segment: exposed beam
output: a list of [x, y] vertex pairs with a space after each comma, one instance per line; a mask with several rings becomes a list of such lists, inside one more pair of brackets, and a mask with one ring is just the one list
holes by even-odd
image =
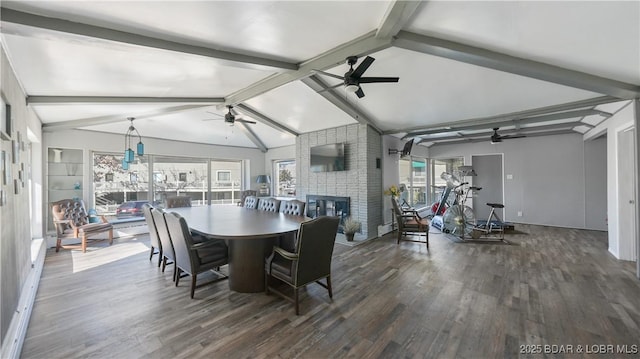
[[505, 121], [481, 123], [480, 124], [461, 126], [454, 126], [447, 128], [409, 132], [402, 138], [404, 139], [417, 136], [449, 132], [469, 130], [487, 129], [499, 127], [516, 125], [516, 126], [564, 119], [575, 118], [593, 115], [601, 115], [605, 117], [611, 116], [612, 115], [602, 111], [590, 109], [586, 109], [582, 110], [578, 110], [555, 113], [532, 117], [519, 118]]
[[[354, 107], [342, 96], [335, 90], [329, 90], [318, 93], [334, 105], [362, 124], [366, 124], [370, 126], [379, 133], [382, 132], [369, 117]], [[330, 86], [316, 75], [311, 76], [303, 79], [301, 81], [312, 89], [317, 92]]]
[[250, 127], [250, 126], [244, 123], [240, 122], [235, 122], [235, 124], [234, 125], [242, 131], [263, 153], [266, 153], [268, 149], [265, 145], [261, 140]]
[[198, 103], [202, 103], [212, 105], [224, 103], [224, 98], [193, 98], [171, 97], [130, 97], [108, 96], [28, 96], [26, 100], [27, 105], [53, 105], [58, 104], [62, 105], [67, 104], [120, 104], [143, 103], [189, 103], [193, 104]]
[[602, 104], [621, 101], [617, 98], [608, 96], [599, 97], [562, 104], [549, 106], [510, 113], [484, 117], [467, 119], [458, 121], [450, 122], [446, 124], [440, 123], [429, 126], [424, 126], [409, 128], [389, 130], [383, 132], [383, 134], [395, 134], [405, 132], [410, 132], [434, 129], [444, 129], [468, 125], [482, 124], [510, 120], [527, 117], [583, 108], [596, 106]]
[[404, 27], [411, 18], [420, 4], [420, 1], [408, 1], [396, 0], [389, 5], [376, 33], [376, 37], [384, 39], [393, 37]]
[[236, 104], [234, 109], [251, 117], [255, 118], [277, 130], [289, 133], [295, 136], [299, 136], [299, 133], [279, 123], [249, 106], [245, 104]]
[[232, 94], [226, 98], [226, 104], [235, 105], [286, 84], [294, 81], [299, 80], [312, 74], [314, 70], [324, 70], [345, 63], [345, 59], [349, 56], [361, 56], [390, 47], [392, 39], [379, 39], [375, 37], [375, 31], [371, 32], [349, 42], [339, 46], [305, 62], [301, 63], [297, 71], [292, 71], [276, 74], [255, 83], [246, 88]]
[[[527, 135], [532, 132], [537, 133], [537, 132], [564, 129], [571, 129], [576, 126], [587, 125], [578, 121], [570, 122], [530, 127], [521, 127], [520, 129], [500, 130], [499, 135], [505, 135], [520, 134]], [[494, 131], [488, 127], [486, 131], [470, 134], [456, 133], [455, 135], [434, 137], [420, 137], [421, 142], [436, 142], [455, 139], [484, 137], [484, 138], [488, 139]]]
[[299, 67], [293, 63], [232, 52], [209, 47], [192, 45], [183, 42], [171, 41], [160, 38], [153, 37], [81, 23], [50, 17], [37, 15], [2, 7], [0, 17], [2, 22], [72, 34], [93, 38], [165, 50], [208, 57], [232, 63], [233, 67], [239, 64], [246, 68], [249, 63], [253, 68], [266, 69], [274, 69], [295, 70]]
[[[127, 116], [121, 115], [110, 115], [104, 116], [90, 118], [65, 121], [43, 124], [41, 129], [46, 132], [51, 132], [78, 128], [83, 127], [126, 121]], [[209, 106], [208, 104], [201, 104], [197, 105], [183, 105], [164, 108], [139, 114], [133, 114], [131, 115], [137, 119], [142, 119], [179, 112]]]
[[622, 99], [631, 99], [640, 97], [640, 86], [610, 79], [527, 59], [517, 57], [460, 43], [442, 39], [408, 32], [400, 30], [392, 45], [410, 50], [446, 58], [462, 62], [528, 77], [572, 87], [616, 97]]

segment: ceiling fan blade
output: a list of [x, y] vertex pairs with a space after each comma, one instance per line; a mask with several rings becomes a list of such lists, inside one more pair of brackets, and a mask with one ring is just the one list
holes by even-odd
[[397, 82], [399, 81], [399, 77], [364, 77], [359, 79], [359, 83], [388, 83]]
[[254, 121], [249, 120], [241, 119], [236, 118], [235, 121], [236, 122], [240, 122], [250, 124], [256, 124], [256, 122]]
[[520, 135], [509, 135], [501, 136], [502, 139], [511, 139], [522, 138], [526, 137], [526, 135], [522, 135], [522, 134]]
[[222, 118], [218, 119], [214, 119], [213, 118], [209, 119], [202, 119], [202, 121], [210, 121], [225, 120]]
[[342, 76], [337, 75], [330, 73], [318, 70], [313, 70], [314, 72], [331, 77], [342, 80], [344, 80], [344, 77]]
[[367, 56], [353, 72], [351, 75], [351, 78], [359, 79], [362, 75], [375, 60], [375, 59], [369, 56]]
[[365, 96], [364, 92], [363, 92], [362, 88], [359, 87], [357, 91], [354, 93], [359, 97], [357, 98], [361, 98]]
[[220, 115], [220, 114], [209, 111], [206, 111], [207, 113], [222, 117], [224, 117], [224, 115]]
[[332, 89], [343, 86], [344, 84], [342, 83], [338, 83], [340, 84], [337, 84], [333, 86], [325, 88], [319, 91], [316, 92], [319, 93], [327, 91], [331, 89]]

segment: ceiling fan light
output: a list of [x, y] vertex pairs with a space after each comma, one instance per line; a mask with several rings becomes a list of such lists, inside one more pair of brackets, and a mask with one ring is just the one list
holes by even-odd
[[354, 93], [359, 90], [359, 86], [354, 84], [350, 84], [345, 86], [345, 90], [350, 93]]

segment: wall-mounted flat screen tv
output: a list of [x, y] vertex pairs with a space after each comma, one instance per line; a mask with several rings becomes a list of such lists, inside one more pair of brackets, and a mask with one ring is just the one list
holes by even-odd
[[310, 168], [312, 172], [323, 172], [342, 171], [346, 170], [345, 165], [345, 147], [344, 143], [338, 143], [332, 144], [310, 147]]

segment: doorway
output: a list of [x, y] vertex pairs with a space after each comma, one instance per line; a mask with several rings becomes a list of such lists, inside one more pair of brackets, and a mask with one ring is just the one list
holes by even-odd
[[635, 178], [636, 174], [635, 165], [635, 148], [634, 144], [635, 128], [628, 128], [617, 133], [618, 142], [618, 227], [619, 258], [624, 260], [637, 261], [637, 248], [635, 228], [636, 209], [635, 198]]
[[[476, 218], [479, 222], [486, 221], [490, 214], [491, 208], [485, 204], [490, 203], [499, 203], [504, 204], [503, 189], [503, 163], [502, 154], [493, 154], [489, 155], [472, 155], [472, 166], [477, 175], [472, 178], [473, 186], [483, 188], [479, 191], [475, 191], [473, 195], [473, 207]], [[506, 221], [504, 214], [504, 209], [496, 209], [496, 213], [502, 220]]]

